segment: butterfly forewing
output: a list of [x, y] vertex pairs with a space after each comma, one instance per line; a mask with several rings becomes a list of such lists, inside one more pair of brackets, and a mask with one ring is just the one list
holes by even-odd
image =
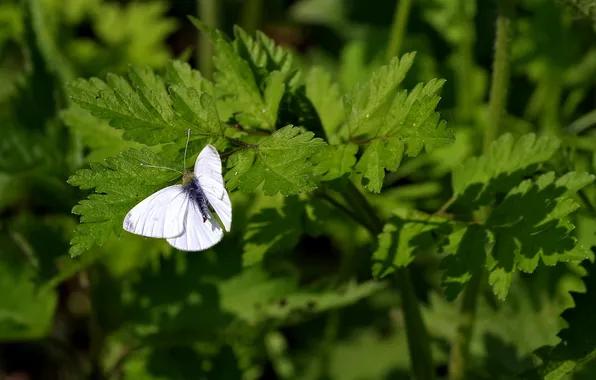
[[186, 213], [189, 203], [189, 198], [187, 194], [180, 185], [173, 185], [158, 191], [142, 201], [129, 211], [124, 220], [123, 227], [126, 231], [143, 236], [159, 238], [173, 238], [184, 233]]
[[202, 189], [209, 203], [220, 219], [226, 231], [230, 231], [231, 227], [232, 213], [232, 209], [231, 202], [223, 181], [221, 160], [215, 147], [211, 145], [207, 145], [200, 153], [195, 163], [194, 172], [195, 177]]
[[209, 215], [208, 219], [204, 222], [199, 206], [196, 202], [190, 201], [186, 217], [186, 227], [185, 232], [181, 235], [173, 238], [167, 239], [168, 243], [179, 250], [188, 251], [199, 251], [207, 249], [218, 243], [223, 238], [223, 230], [213, 215]]

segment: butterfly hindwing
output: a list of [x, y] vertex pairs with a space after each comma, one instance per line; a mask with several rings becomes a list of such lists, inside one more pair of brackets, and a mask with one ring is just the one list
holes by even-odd
[[183, 234], [173, 238], [167, 239], [168, 243], [179, 250], [188, 251], [199, 251], [207, 249], [218, 243], [223, 238], [223, 230], [215, 218], [210, 213], [207, 220], [203, 221], [203, 217], [198, 204], [194, 201], [190, 201], [188, 207], [186, 218], [186, 228]]
[[225, 187], [222, 175], [222, 166], [220, 157], [215, 147], [211, 145], [207, 145], [200, 153], [195, 163], [194, 172], [195, 177], [202, 189], [209, 203], [221, 221], [226, 231], [230, 231], [232, 218], [232, 207], [228, 192]]
[[180, 185], [173, 185], [160, 190], [151, 195], [142, 201], [129, 211], [124, 220], [123, 227], [126, 231], [146, 237], [165, 238], [172, 238], [180, 235], [184, 233], [186, 215], [189, 202], [189, 198], [187, 194]]

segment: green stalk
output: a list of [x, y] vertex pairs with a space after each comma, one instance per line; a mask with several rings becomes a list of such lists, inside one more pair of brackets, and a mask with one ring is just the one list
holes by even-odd
[[[422, 318], [419, 305], [415, 295], [408, 268], [403, 268], [397, 273], [396, 277], [402, 301], [409, 353], [411, 359], [412, 371], [416, 380], [430, 380], [434, 379], [434, 368], [428, 335], [424, 322]], [[364, 225], [371, 233], [375, 237], [382, 232], [384, 224], [366, 198], [360, 191], [351, 181], [347, 181], [346, 185], [341, 193], [347, 204], [353, 208], [356, 215], [360, 217], [357, 221]]]
[[461, 322], [457, 329], [456, 335], [452, 344], [449, 361], [449, 380], [465, 379], [465, 372], [467, 365], [467, 360], [469, 356], [469, 345], [474, 327], [478, 300], [482, 284], [485, 278], [484, 273], [486, 271], [482, 270], [477, 273], [474, 273], [468, 282], [464, 290], [462, 303], [460, 308]]
[[247, 33], [251, 35], [255, 33], [260, 26], [261, 20], [261, 15], [263, 3], [263, 0], [245, 0], [245, 4], [243, 8], [241, 19], [241, 23], [242, 27]]
[[509, 63], [512, 36], [511, 38], [513, 19], [513, 0], [501, 0], [497, 2], [499, 12], [497, 22], [497, 28], [495, 44], [495, 51], [493, 63], [493, 69], [489, 105], [489, 115], [488, 122], [484, 137], [484, 150], [486, 151], [491, 142], [498, 136], [498, 131], [502, 122], [503, 116], [506, 111], [506, 103], [509, 81]]
[[419, 380], [434, 379], [434, 364], [433, 364], [429, 337], [420, 310], [418, 302], [415, 295], [408, 268], [403, 268], [396, 273], [396, 278], [400, 291], [404, 316], [405, 327], [412, 369], [414, 379]]
[[[213, 55], [214, 53], [213, 46], [208, 37], [201, 33], [199, 33], [198, 40], [198, 46], [196, 60], [200, 71], [202, 75], [211, 80], [214, 70], [213, 65]], [[199, 18], [208, 26], [212, 28], [218, 28], [218, 0], [197, 0], [197, 10]]]
[[391, 59], [399, 54], [403, 40], [411, 6], [411, 0], [401, 0], [397, 2], [391, 30], [390, 39], [387, 51], [387, 61], [390, 61]]
[[[489, 102], [489, 118], [484, 138], [484, 150], [486, 151], [492, 142], [497, 136], [503, 115], [506, 111], [506, 100], [509, 81], [509, 59], [511, 43], [511, 31], [513, 19], [514, 0], [498, 0], [498, 15], [492, 78]], [[464, 380], [469, 356], [469, 346], [475, 323], [478, 299], [486, 274], [485, 270], [483, 269], [473, 274], [464, 291], [460, 310], [462, 317], [462, 321], [458, 328], [452, 345], [449, 362], [449, 380]], [[484, 222], [491, 211], [487, 207], [476, 212], [475, 219], [480, 222]]]
[[458, 7], [460, 20], [458, 22], [462, 24], [464, 31], [457, 42], [455, 56], [456, 98], [457, 96], [457, 118], [460, 122], [468, 124], [472, 122], [474, 112], [473, 95], [473, 79], [472, 75], [474, 66], [473, 63], [473, 48], [475, 40], [474, 17], [474, 12], [466, 13], [466, 4], [471, 0], [458, 0]]

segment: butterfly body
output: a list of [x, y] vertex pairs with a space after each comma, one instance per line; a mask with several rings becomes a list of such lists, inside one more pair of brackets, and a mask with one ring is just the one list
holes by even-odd
[[183, 190], [187, 193], [189, 198], [189, 202], [193, 202], [197, 204], [201, 213], [204, 223], [209, 217], [209, 212], [208, 201], [204, 192], [197, 180], [193, 176], [187, 183], [183, 185]]
[[[231, 227], [232, 209], [228, 193], [224, 185], [222, 174], [221, 161], [217, 150], [211, 145], [207, 145], [197, 157], [193, 172], [184, 172], [183, 177], [183, 184], [169, 186], [156, 192], [145, 199], [131, 209], [124, 219], [123, 228], [127, 231], [141, 236], [167, 239], [168, 243], [179, 250], [190, 251], [198, 251], [207, 249], [218, 243], [223, 238], [223, 229], [230, 231]], [[217, 215], [220, 221], [214, 217], [213, 212]]]

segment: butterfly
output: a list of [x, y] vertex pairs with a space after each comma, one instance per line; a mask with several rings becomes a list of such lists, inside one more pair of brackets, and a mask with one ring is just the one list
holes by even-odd
[[[183, 176], [183, 184], [169, 186], [154, 193], [142, 201], [130, 210], [123, 221], [123, 227], [126, 231], [146, 237], [165, 238], [170, 245], [182, 251], [200, 251], [208, 249], [218, 243], [223, 237], [222, 223], [226, 231], [231, 231], [232, 211], [231, 202], [223, 180], [221, 159], [215, 147], [211, 145], [206, 145], [197, 157], [193, 172], [184, 171]], [[148, 165], [142, 165], [149, 167], [176, 170], [168, 168]], [[215, 218], [212, 211], [216, 213], [222, 224]]]

